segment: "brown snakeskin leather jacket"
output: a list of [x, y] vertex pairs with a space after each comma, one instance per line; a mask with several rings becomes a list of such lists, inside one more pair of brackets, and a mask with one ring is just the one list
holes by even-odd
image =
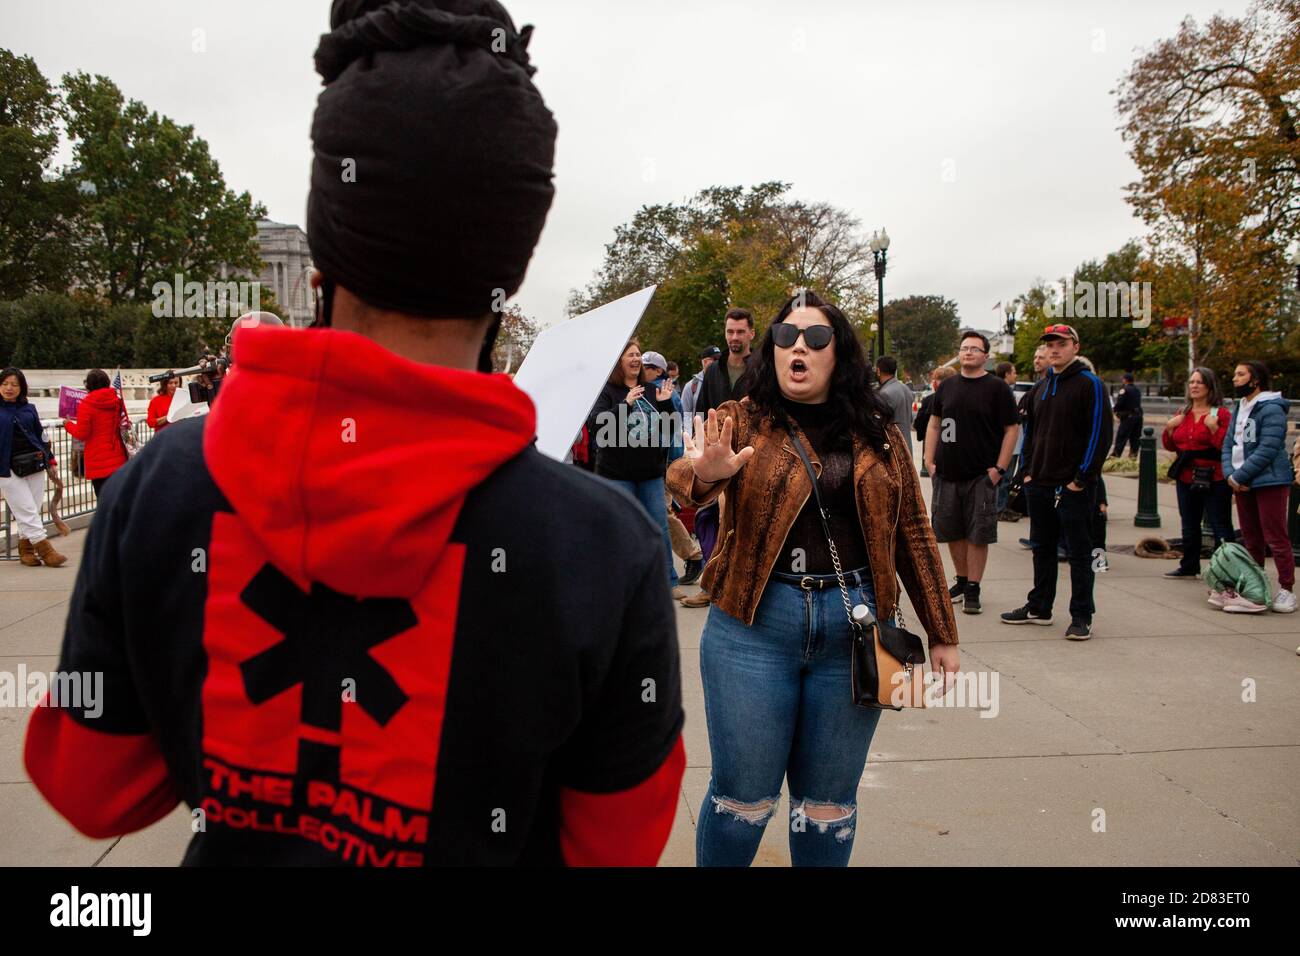
[[[709, 504], [725, 492], [718, 542], [700, 581], [718, 608], [751, 626], [766, 583], [793, 523], [812, 492], [810, 480], [786, 433], [767, 419], [752, 423], [747, 400], [726, 402], [718, 408], [719, 423], [733, 417], [733, 449], [753, 445], [755, 453], [737, 474], [710, 487], [701, 499], [692, 499], [693, 465], [687, 457], [676, 460], [667, 470], [666, 485], [677, 501], [697, 507]], [[867, 547], [880, 617], [887, 618], [896, 610], [900, 577], [931, 644], [958, 644], [958, 635], [944, 570], [906, 441], [896, 425], [889, 424], [883, 457], [863, 442], [854, 441], [854, 477], [858, 513]], [[820, 464], [803, 431], [797, 431], [819, 476]]]

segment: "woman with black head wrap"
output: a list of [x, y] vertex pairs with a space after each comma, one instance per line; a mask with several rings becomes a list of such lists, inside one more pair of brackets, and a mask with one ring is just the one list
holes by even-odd
[[315, 156], [308, 212], [308, 235], [313, 258], [325, 281], [328, 323], [334, 284], [342, 285], [369, 307], [436, 319], [494, 316], [487, 339], [494, 339], [505, 300], [518, 290], [553, 197], [552, 172], [556, 123], [530, 79], [535, 72], [527, 52], [531, 26], [517, 33], [507, 11], [495, 0], [383, 3], [372, 0], [335, 0], [331, 14], [333, 32], [321, 38], [315, 65], [325, 81], [312, 127]]
[[[315, 58], [325, 83], [315, 115], [309, 241], [325, 299], [314, 330], [244, 326], [235, 334], [232, 369], [211, 414], [167, 427], [105, 488], [71, 605], [62, 667], [106, 672], [105, 719], [67, 728], [68, 708], [38, 708], [26, 749], [29, 775], [54, 806], [89, 835], [108, 836], [144, 827], [168, 813], [181, 795], [208, 813], [185, 858], [191, 864], [655, 864], [672, 827], [685, 759], [675, 623], [659, 550], [623, 546], [646, 537], [647, 518], [608, 483], [544, 457], [534, 447], [536, 410], [506, 375], [483, 374], [504, 300], [520, 286], [551, 201], [555, 122], [531, 80], [527, 38], [495, 0], [338, 1]], [[284, 783], [273, 795], [251, 793], [247, 779]], [[195, 574], [191, 554], [205, 554], [206, 574]], [[84, 793], [118, 793], [115, 801], [84, 800]]]

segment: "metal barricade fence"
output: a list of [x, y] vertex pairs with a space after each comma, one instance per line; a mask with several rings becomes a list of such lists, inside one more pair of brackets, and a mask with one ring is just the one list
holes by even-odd
[[[95, 512], [97, 501], [90, 480], [85, 478], [81, 458], [82, 451], [74, 446], [74, 439], [65, 430], [62, 419], [43, 419], [42, 424], [49, 438], [49, 445], [64, 485], [63, 497], [60, 503], [60, 515], [65, 520]], [[19, 533], [6, 500], [0, 506], [0, 560], [16, 560]], [[142, 419], [132, 423], [132, 432], [139, 447], [149, 441], [156, 432]], [[54, 526], [48, 514], [55, 490], [53, 483], [47, 478], [42, 514], [47, 529], [54, 533]]]

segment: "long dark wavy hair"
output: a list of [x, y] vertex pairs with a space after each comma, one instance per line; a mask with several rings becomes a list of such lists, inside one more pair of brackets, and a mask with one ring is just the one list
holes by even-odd
[[852, 436], [857, 436], [877, 451], [882, 451], [887, 439], [885, 427], [890, 420], [885, 407], [872, 388], [873, 378], [861, 344], [847, 318], [838, 307], [823, 300], [811, 290], [805, 290], [791, 297], [783, 306], [763, 336], [752, 371], [752, 383], [748, 393], [751, 414], [769, 417], [777, 427], [789, 430], [789, 421], [784, 408], [774, 358], [774, 344], [770, 327], [783, 322], [799, 307], [816, 308], [830, 321], [834, 336], [835, 364], [828, 401], [835, 411], [826, 436], [830, 449], [851, 448]]

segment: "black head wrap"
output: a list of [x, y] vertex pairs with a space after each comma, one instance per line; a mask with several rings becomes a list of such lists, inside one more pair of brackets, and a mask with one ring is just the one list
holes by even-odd
[[373, 306], [434, 318], [486, 316], [519, 288], [553, 198], [552, 172], [557, 125], [534, 85], [527, 50], [531, 26], [517, 32], [507, 11], [494, 0], [333, 0], [330, 33], [322, 36], [314, 59], [325, 84], [313, 120], [314, 161], [308, 211], [308, 237], [313, 260], [322, 273]]

